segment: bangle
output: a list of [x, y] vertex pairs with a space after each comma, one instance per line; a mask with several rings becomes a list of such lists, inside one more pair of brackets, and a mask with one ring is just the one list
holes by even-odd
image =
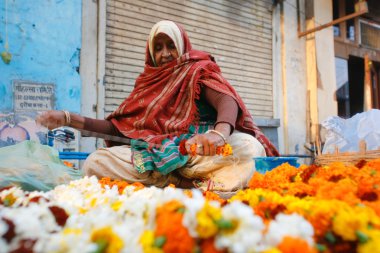
[[220, 132], [216, 130], [212, 130], [214, 129], [206, 131], [206, 133], [213, 133], [219, 135], [223, 140], [225, 144], [227, 141], [223, 134]]
[[68, 126], [70, 125], [71, 121], [71, 117], [69, 112], [65, 110], [63, 110], [63, 111], [65, 115], [65, 125]]

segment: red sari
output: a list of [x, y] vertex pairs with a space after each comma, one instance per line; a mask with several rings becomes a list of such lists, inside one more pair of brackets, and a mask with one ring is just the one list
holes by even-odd
[[220, 69], [214, 61], [213, 57], [207, 53], [191, 49], [191, 45], [188, 37], [185, 31], [179, 26], [183, 37], [184, 45], [184, 54], [177, 59], [169, 63], [159, 67], [154, 66], [149, 53], [148, 43], [146, 49], [146, 59], [144, 71], [140, 75], [136, 81], [134, 89], [127, 99], [108, 117], [121, 133], [128, 137], [135, 139], [142, 139], [150, 143], [154, 143], [159, 144], [165, 139], [187, 133], [191, 125], [197, 125], [199, 118], [196, 102], [200, 97], [201, 87], [205, 85], [210, 88], [228, 95], [234, 98], [238, 103], [240, 110], [236, 124], [236, 130], [253, 135], [264, 147], [268, 156], [279, 156], [278, 151], [254, 123], [252, 117], [240, 97], [226, 79], [222, 77]]

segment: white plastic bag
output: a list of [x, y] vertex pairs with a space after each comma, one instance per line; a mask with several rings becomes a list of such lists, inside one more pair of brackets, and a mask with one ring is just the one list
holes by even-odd
[[345, 119], [335, 116], [330, 117], [323, 122], [322, 125], [326, 130], [326, 140], [322, 152], [323, 154], [334, 153], [336, 146], [340, 152], [359, 152], [359, 141], [364, 140], [367, 145], [367, 150], [375, 150], [380, 148], [380, 110], [372, 109], [372, 110], [354, 115], [353, 118]]
[[45, 145], [32, 141], [25, 141], [14, 145], [0, 148], [0, 188], [14, 185], [19, 186], [25, 190], [31, 191], [35, 190], [42, 191], [48, 191], [54, 188], [55, 186], [68, 183], [72, 180], [78, 179], [82, 177], [81, 171], [65, 166], [59, 158], [57, 150]]

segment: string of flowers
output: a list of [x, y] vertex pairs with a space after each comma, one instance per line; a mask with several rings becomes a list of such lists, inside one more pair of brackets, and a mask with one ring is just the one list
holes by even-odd
[[[197, 152], [198, 144], [195, 143], [190, 145], [190, 151], [188, 152], [185, 146], [185, 144], [187, 140], [185, 139], [179, 143], [179, 150], [182, 155], [186, 155], [195, 156], [197, 155]], [[233, 154], [233, 151], [231, 145], [227, 143], [226, 143], [222, 146], [218, 146], [216, 149], [216, 154], [218, 155], [225, 156], [229, 156]]]
[[145, 187], [142, 183], [138, 182], [135, 182], [131, 184], [127, 182], [122, 180], [112, 179], [108, 177], [104, 177], [100, 179], [99, 182], [104, 189], [107, 186], [111, 188], [114, 186], [116, 186], [118, 190], [119, 193], [122, 194], [126, 186], [133, 186], [135, 190], [139, 190]]
[[339, 163], [321, 167], [315, 166], [302, 166], [298, 169], [288, 165], [283, 165], [263, 175], [256, 172], [250, 183], [250, 189], [242, 190], [227, 200], [223, 200], [214, 193], [195, 190], [181, 190], [171, 186], [163, 189], [152, 187], [144, 187], [140, 184], [129, 184], [123, 181], [106, 178], [99, 180], [94, 177], [73, 181], [67, 185], [62, 185], [49, 192], [26, 192], [17, 187], [0, 188], [0, 249], [6, 252], [85, 252], [257, 252], [271, 253], [316, 252], [356, 252], [363, 253], [380, 251], [380, 219], [378, 203], [379, 168], [380, 159], [355, 166], [344, 166]]
[[375, 237], [380, 234], [379, 190], [380, 180], [380, 159], [363, 162], [356, 166], [345, 166], [340, 163], [333, 163], [328, 166], [319, 167], [315, 165], [307, 166], [303, 165], [298, 169], [288, 164], [284, 164], [265, 174], [255, 173], [249, 184], [251, 189], [243, 191], [232, 197], [229, 201], [242, 201], [249, 204], [259, 216], [268, 222], [280, 213], [297, 213], [303, 216], [313, 225], [315, 232], [315, 239], [320, 250], [329, 249], [333, 252], [369, 252], [379, 246], [380, 237]]
[[360, 165], [363, 167], [349, 166], [345, 166], [341, 163], [333, 163], [328, 166], [319, 167], [315, 165], [307, 166], [303, 164], [300, 168], [296, 168], [288, 164], [284, 164], [265, 174], [255, 173], [248, 186], [253, 189], [258, 188], [266, 189], [277, 192], [283, 195], [289, 195], [301, 197], [314, 196], [320, 199], [336, 199], [341, 200], [352, 205], [364, 204], [370, 206], [380, 215], [380, 158]]

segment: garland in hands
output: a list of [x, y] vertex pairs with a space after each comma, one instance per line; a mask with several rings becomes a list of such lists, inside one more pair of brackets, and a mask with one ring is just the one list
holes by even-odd
[[[187, 152], [187, 150], [185, 146], [185, 144], [187, 140], [185, 139], [179, 143], [179, 150], [182, 155], [186, 155], [195, 156], [198, 154], [196, 152], [197, 148], [197, 144], [195, 143], [190, 145], [190, 152]], [[220, 146], [216, 148], [216, 153], [217, 155], [228, 156], [233, 154], [232, 148], [230, 144], [226, 143], [222, 146]]]

